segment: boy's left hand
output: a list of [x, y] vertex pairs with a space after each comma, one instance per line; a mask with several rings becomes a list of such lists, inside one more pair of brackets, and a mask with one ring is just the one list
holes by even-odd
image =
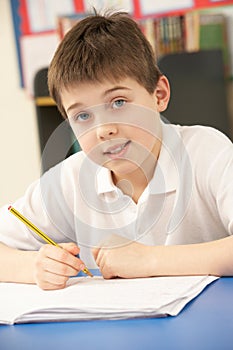
[[146, 277], [150, 276], [149, 270], [150, 266], [150, 247], [134, 241], [132, 241], [117, 235], [112, 235], [106, 239], [97, 247], [92, 249], [93, 256], [104, 278], [108, 279], [116, 277], [129, 278]]

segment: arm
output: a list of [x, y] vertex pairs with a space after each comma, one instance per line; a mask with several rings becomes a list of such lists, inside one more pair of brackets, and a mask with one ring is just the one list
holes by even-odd
[[[233, 276], [233, 236], [205, 243], [185, 245], [163, 246], [146, 246], [140, 243], [122, 239], [119, 245], [120, 238], [112, 235], [111, 240], [103, 244], [98, 248], [93, 249], [93, 254], [97, 264], [105, 278], [121, 277], [126, 278], [146, 277], [155, 276], [186, 275], [206, 275], [229, 276]], [[116, 239], [118, 242], [116, 247]]]
[[34, 262], [38, 253], [34, 251], [23, 251], [11, 248], [4, 244], [0, 242], [0, 282], [14, 282], [31, 283], [35, 283], [33, 270]]
[[73, 243], [65, 243], [60, 245], [65, 249], [58, 248], [51, 245], [43, 245], [39, 251], [24, 251], [11, 248], [0, 242], [0, 281], [5, 282], [28, 283], [36, 283], [43, 289], [59, 289], [64, 288], [69, 277], [77, 275], [79, 271], [83, 269], [84, 265], [82, 261], [75, 256], [80, 252], [78, 246]]

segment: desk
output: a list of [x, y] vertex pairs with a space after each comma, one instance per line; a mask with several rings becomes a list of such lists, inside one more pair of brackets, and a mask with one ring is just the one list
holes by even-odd
[[10, 326], [0, 326], [0, 350], [46, 350], [50, 349], [59, 350], [73, 349], [78, 350], [116, 350], [156, 350], [184, 350], [228, 350], [233, 349], [233, 278], [221, 278], [210, 285], [196, 298], [188, 304], [178, 316], [156, 319], [134, 319], [130, 320], [98, 321], [56, 323], [26, 324]]

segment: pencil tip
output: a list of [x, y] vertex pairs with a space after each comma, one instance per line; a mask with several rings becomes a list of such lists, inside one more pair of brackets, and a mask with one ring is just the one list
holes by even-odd
[[87, 267], [85, 267], [82, 271], [90, 277], [93, 277], [93, 274], [89, 271]]

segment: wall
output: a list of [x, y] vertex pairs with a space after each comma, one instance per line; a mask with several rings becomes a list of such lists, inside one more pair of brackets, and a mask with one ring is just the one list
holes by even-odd
[[32, 99], [28, 97], [20, 87], [14, 36], [10, 7], [10, 0], [0, 0], [0, 75], [1, 79], [0, 90], [0, 157], [1, 164], [0, 171], [0, 206], [6, 203], [11, 203], [16, 199], [23, 194], [28, 185], [40, 176], [40, 161], [39, 144], [36, 120], [34, 105]]

